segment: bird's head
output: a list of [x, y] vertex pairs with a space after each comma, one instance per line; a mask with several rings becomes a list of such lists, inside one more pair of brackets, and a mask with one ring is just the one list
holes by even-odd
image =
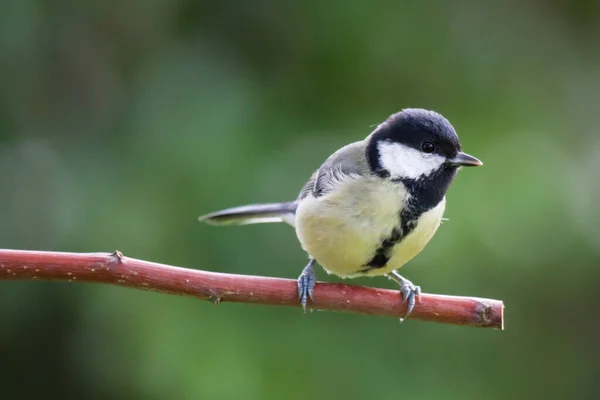
[[441, 175], [448, 176], [451, 181], [460, 166], [479, 166], [483, 163], [476, 158], [461, 151], [461, 146], [455, 130], [448, 120], [437, 112], [421, 109], [405, 109], [400, 112], [393, 114], [376, 128], [367, 138], [367, 145], [366, 156], [372, 172], [381, 177], [404, 181], [426, 181]]

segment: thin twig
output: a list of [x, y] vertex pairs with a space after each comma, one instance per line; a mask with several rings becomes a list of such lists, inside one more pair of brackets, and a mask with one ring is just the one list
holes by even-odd
[[[76, 253], [6, 250], [0, 250], [0, 280], [47, 280], [75, 282], [94, 282], [181, 295], [188, 295], [218, 303], [223, 301], [299, 307], [297, 296], [297, 284], [295, 280], [276, 278], [218, 273], [177, 267], [125, 257], [120, 252], [108, 253]], [[309, 302], [309, 308], [382, 316], [401, 317], [406, 313], [406, 305], [398, 291], [337, 283], [317, 283], [314, 292], [315, 302]], [[421, 301], [417, 303], [409, 319], [415, 319], [470, 326], [503, 329], [503, 302], [496, 300], [469, 297], [423, 294]]]

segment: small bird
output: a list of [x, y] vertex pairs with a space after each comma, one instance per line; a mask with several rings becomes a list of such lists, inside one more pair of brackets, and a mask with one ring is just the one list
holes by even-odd
[[329, 273], [344, 278], [368, 276], [385, 276], [399, 284], [404, 301], [409, 302], [404, 319], [410, 316], [421, 289], [396, 271], [420, 252], [430, 240], [441, 223], [446, 203], [445, 194], [461, 166], [482, 166], [482, 161], [461, 151], [461, 145], [455, 130], [448, 120], [437, 112], [422, 109], [408, 108], [394, 114], [380, 124], [363, 140], [345, 146], [333, 153], [312, 175], [295, 201], [278, 203], [248, 205], [226, 209], [199, 217], [200, 221], [215, 225], [239, 225], [261, 223], [284, 222], [294, 227], [301, 246], [308, 254], [309, 261], [298, 278], [298, 291], [299, 301], [306, 312], [307, 297], [313, 300], [313, 291], [316, 281], [314, 265], [318, 263]]

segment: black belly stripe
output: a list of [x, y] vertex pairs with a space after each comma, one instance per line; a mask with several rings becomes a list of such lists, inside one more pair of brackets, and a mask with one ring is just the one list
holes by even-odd
[[416, 226], [417, 221], [421, 214], [405, 210], [400, 215], [400, 226], [394, 228], [390, 234], [382, 241], [374, 256], [359, 272], [366, 272], [373, 269], [384, 268], [391, 257], [391, 252], [395, 245], [402, 241], [402, 239], [412, 232]]

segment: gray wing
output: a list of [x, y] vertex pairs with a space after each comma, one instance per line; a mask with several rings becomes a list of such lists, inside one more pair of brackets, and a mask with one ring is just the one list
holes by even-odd
[[371, 174], [366, 158], [365, 151], [366, 146], [365, 141], [360, 141], [348, 145], [340, 149], [330, 156], [323, 164], [311, 177], [301, 190], [299, 200], [311, 194], [315, 197], [323, 196], [333, 189], [336, 185], [343, 177], [352, 175], [359, 176], [367, 176]]
[[320, 170], [318, 170], [313, 173], [311, 177], [302, 188], [298, 197], [298, 201], [304, 198], [313, 192], [314, 187], [316, 178], [317, 178], [319, 171]]

